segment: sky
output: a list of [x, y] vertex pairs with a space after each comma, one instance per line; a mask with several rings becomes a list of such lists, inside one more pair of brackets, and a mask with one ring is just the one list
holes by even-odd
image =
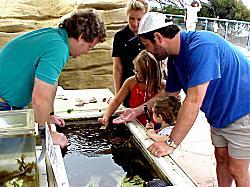
[[247, 6], [249, 10], [250, 8], [250, 0], [242, 0], [243, 4]]
[[[247, 6], [248, 9], [250, 9], [250, 0], [242, 0], [243, 4]], [[153, 6], [157, 6], [159, 4], [157, 3], [156, 3], [152, 0], [150, 0], [150, 4]], [[207, 0], [200, 0], [204, 2]]]

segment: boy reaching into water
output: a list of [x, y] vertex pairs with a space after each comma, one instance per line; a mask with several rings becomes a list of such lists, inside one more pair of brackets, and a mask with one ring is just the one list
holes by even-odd
[[148, 137], [154, 140], [155, 141], [167, 141], [169, 137], [171, 131], [176, 121], [177, 115], [181, 105], [180, 100], [173, 96], [164, 96], [166, 97], [161, 97], [157, 100], [156, 100], [154, 105], [152, 109], [153, 113], [153, 118], [156, 124], [157, 123], [161, 123], [161, 127], [159, 132], [158, 130], [158, 134], [154, 129], [149, 129], [147, 132]]

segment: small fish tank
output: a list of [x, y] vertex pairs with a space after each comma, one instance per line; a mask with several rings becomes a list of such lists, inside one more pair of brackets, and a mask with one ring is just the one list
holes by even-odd
[[157, 173], [135, 144], [136, 144], [131, 133], [125, 124], [117, 125], [110, 123], [106, 129], [100, 129], [101, 125], [97, 122], [97, 118], [91, 118], [93, 119], [75, 120], [66, 121], [66, 128], [57, 127], [57, 131], [64, 133], [68, 138], [69, 142], [69, 146], [61, 150], [70, 186], [73, 187], [87, 187], [91, 186], [96, 187], [120, 187], [135, 186], [140, 187], [147, 186], [146, 183], [152, 181], [159, 180], [164, 183], [164, 186], [169, 186], [168, 181], [163, 181], [157, 174]]
[[38, 172], [37, 168], [36, 155], [36, 144], [35, 129], [34, 114], [32, 109], [26, 109], [28, 110], [23, 110], [1, 111], [0, 114], [0, 186], [7, 187], [7, 186], [30, 187], [34, 187], [39, 186]]

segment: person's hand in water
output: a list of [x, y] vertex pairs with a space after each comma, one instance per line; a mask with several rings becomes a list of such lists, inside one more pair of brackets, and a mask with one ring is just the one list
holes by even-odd
[[102, 125], [100, 128], [101, 129], [106, 129], [106, 128], [108, 125], [109, 121], [109, 117], [108, 117], [104, 115], [102, 118], [98, 118], [98, 122]]

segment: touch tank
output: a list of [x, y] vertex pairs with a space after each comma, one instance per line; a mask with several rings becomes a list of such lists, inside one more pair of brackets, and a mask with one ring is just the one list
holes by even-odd
[[38, 174], [36, 158], [36, 145], [35, 128], [34, 115], [33, 110], [29, 109], [27, 110], [23, 110], [1, 111], [0, 114], [0, 186], [8, 186], [29, 187], [33, 187], [38, 186]]
[[[135, 144], [133, 136], [125, 124], [117, 125], [110, 123], [106, 129], [100, 129], [101, 126], [98, 122], [97, 118], [91, 118], [77, 121], [75, 120], [66, 121], [66, 126], [62, 128], [57, 126], [57, 130], [64, 133], [68, 138], [69, 142], [69, 146], [63, 149], [62, 153], [70, 187], [87, 187], [91, 186], [100, 187], [119, 187], [134, 186], [141, 187], [151, 180], [160, 180], [156, 172]], [[163, 181], [160, 181], [166, 186], [172, 185]]]

